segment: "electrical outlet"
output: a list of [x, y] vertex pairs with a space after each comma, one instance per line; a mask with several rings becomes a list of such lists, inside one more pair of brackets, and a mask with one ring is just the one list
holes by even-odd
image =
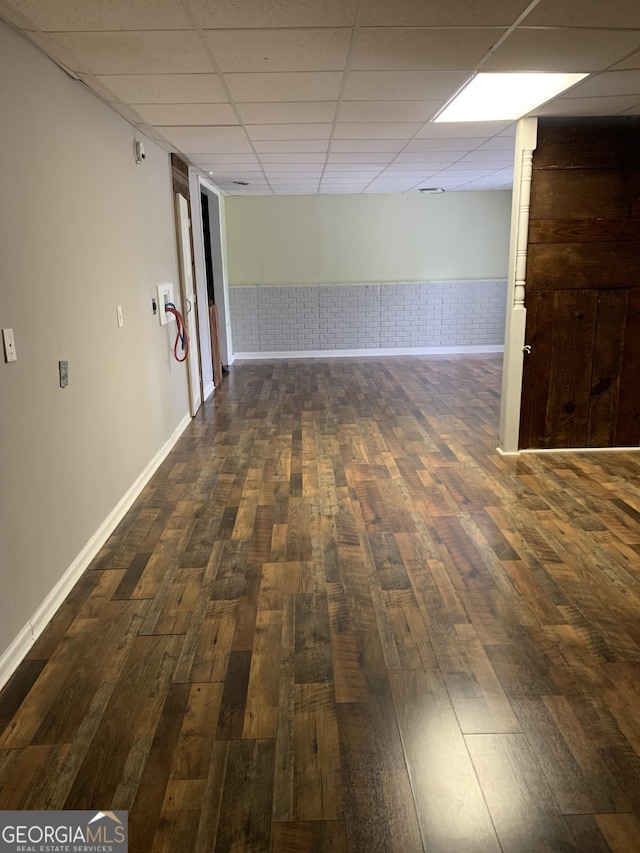
[[174, 297], [173, 283], [157, 283], [158, 308], [158, 312], [161, 325], [165, 325], [171, 322], [175, 322], [175, 318], [170, 314], [165, 311], [165, 304], [170, 303], [175, 304]]
[[123, 317], [122, 306], [117, 306], [117, 319], [118, 327], [122, 328], [124, 324], [123, 320]]
[[5, 362], [9, 363], [17, 361], [17, 357], [13, 329], [3, 329], [2, 332], [4, 344]]

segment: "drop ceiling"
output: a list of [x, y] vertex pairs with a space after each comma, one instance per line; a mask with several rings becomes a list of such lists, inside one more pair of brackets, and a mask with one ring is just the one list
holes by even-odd
[[514, 124], [433, 124], [433, 117], [474, 71], [558, 71], [591, 73], [585, 81], [537, 111], [535, 115], [640, 115], [640, 3], [636, 0], [421, 0], [54, 0], [0, 0], [0, 16], [168, 151], [176, 151], [229, 194], [403, 193], [434, 185], [452, 191], [509, 189], [512, 182]]

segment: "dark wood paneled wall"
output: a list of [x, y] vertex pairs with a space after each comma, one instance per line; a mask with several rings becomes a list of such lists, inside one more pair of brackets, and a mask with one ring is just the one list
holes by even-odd
[[601, 117], [597, 118], [539, 119], [538, 146], [534, 154], [526, 278], [527, 342], [533, 349], [525, 362], [520, 437], [520, 448], [634, 446], [640, 443], [640, 117]]

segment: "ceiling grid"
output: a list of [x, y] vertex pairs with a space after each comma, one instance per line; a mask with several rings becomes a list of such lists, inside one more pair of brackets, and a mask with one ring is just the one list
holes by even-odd
[[589, 72], [587, 79], [531, 114], [575, 116], [640, 114], [640, 4], [635, 0], [617, 0], [613, 5], [591, 0], [329, 0], [123, 0], [0, 0], [0, 15], [143, 132], [190, 162], [228, 194], [251, 194], [409, 192], [434, 184], [449, 191], [509, 189], [512, 183], [514, 122], [434, 123], [434, 118], [476, 71], [544, 71]]

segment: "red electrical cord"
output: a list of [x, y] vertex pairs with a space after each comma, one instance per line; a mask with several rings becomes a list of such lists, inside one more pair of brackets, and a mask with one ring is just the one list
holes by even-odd
[[[175, 359], [179, 362], [183, 362], [187, 359], [189, 352], [189, 342], [185, 322], [180, 312], [173, 305], [165, 304], [165, 312], [171, 314], [175, 317], [177, 326], [177, 334], [173, 349]], [[179, 342], [182, 342], [183, 356], [179, 358], [177, 350]]]

